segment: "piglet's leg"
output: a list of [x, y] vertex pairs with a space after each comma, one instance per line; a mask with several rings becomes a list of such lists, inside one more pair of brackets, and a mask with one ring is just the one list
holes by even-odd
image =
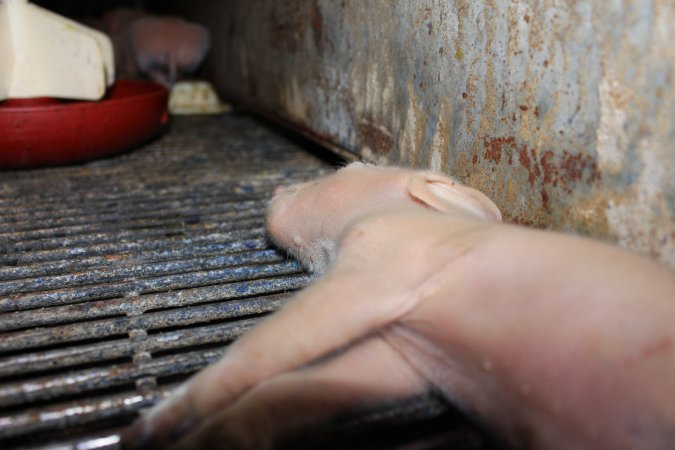
[[217, 413], [190, 432], [170, 450], [205, 449], [252, 449], [259, 450], [272, 448], [284, 437], [295, 435], [307, 427], [328, 421], [337, 414], [358, 407], [398, 398], [405, 398], [423, 392], [425, 386], [422, 380], [399, 354], [384, 340], [377, 335], [357, 343], [344, 353], [325, 363], [277, 375], [247, 392], [231, 406]]
[[378, 285], [368, 270], [358, 269], [344, 259], [314, 284], [303, 290], [286, 306], [249, 332], [232, 345], [222, 359], [199, 373], [169, 398], [143, 417], [122, 438], [128, 448], [143, 448], [151, 443], [157, 446], [164, 446], [217, 411], [221, 410], [257, 384], [277, 374], [298, 368], [375, 331], [401, 317], [414, 306], [409, 292], [392, 292], [391, 284], [382, 282]]

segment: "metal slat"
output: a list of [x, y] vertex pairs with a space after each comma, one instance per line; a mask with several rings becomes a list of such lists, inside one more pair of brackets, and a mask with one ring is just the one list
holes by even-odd
[[257, 207], [264, 207], [267, 198], [252, 198], [248, 196], [247, 200], [238, 201], [232, 197], [220, 198], [214, 196], [210, 198], [200, 197], [199, 202], [189, 198], [177, 199], [168, 201], [162, 198], [153, 200], [146, 198], [133, 204], [120, 205], [115, 209], [107, 205], [97, 205], [97, 208], [87, 208], [86, 212], [72, 208], [59, 209], [56, 217], [53, 211], [44, 211], [39, 214], [16, 215], [12, 223], [0, 225], [0, 238], [7, 238], [19, 237], [24, 233], [31, 232], [35, 234], [53, 229], [69, 229], [75, 227], [90, 227], [104, 223], [123, 225], [126, 221], [131, 223], [145, 219], [153, 220], [168, 217], [172, 218], [226, 211], [230, 208], [240, 210], [246, 206]]
[[[81, 251], [72, 247], [90, 246], [100, 244], [120, 243], [120, 245], [145, 238], [153, 240], [155, 245], [161, 245], [162, 240], [176, 236], [198, 236], [208, 230], [190, 226], [185, 220], [165, 228], [151, 227], [146, 229], [120, 230], [109, 229], [102, 232], [92, 232], [70, 237], [64, 236], [59, 236], [24, 242], [20, 242], [7, 245], [4, 249], [7, 253], [5, 258], [11, 262], [11, 253], [16, 253], [19, 257], [22, 253], [58, 249], [70, 250], [72, 252]], [[248, 221], [260, 215], [244, 214], [231, 215], [227, 219], [234, 223], [241, 221]], [[215, 228], [211, 233], [219, 231]], [[114, 251], [114, 247], [110, 248]]]
[[280, 292], [286, 292], [298, 289], [308, 283], [309, 276], [302, 274], [288, 276], [267, 278], [237, 282], [156, 294], [150, 294], [132, 297], [128, 296], [120, 298], [40, 309], [15, 312], [0, 315], [0, 330], [4, 331], [50, 325], [66, 322], [89, 320], [101, 317], [128, 315], [163, 308], [173, 308], [222, 300], [227, 300], [245, 297], [265, 295]]
[[[55, 227], [11, 233], [0, 233], [0, 238], [11, 245], [12, 242], [23, 243], [36, 240], [55, 239], [59, 240], [73, 236], [83, 236], [102, 233], [114, 233], [122, 231], [163, 228], [164, 229], [183, 226], [193, 221], [195, 216], [200, 220], [196, 213], [191, 212], [187, 215], [172, 214], [167, 217], [157, 216], [143, 216], [130, 218], [126, 221], [119, 219], [106, 223], [105, 218], [100, 222], [95, 222], [81, 225], [64, 227]], [[263, 215], [265, 210], [263, 205], [245, 202], [229, 211], [210, 212], [209, 216], [211, 220], [226, 221]]]
[[238, 300], [195, 307], [186, 307], [163, 311], [144, 314], [140, 316], [128, 317], [121, 317], [43, 328], [33, 329], [21, 332], [7, 332], [0, 343], [0, 352], [38, 348], [52, 345], [118, 336], [128, 334], [137, 329], [151, 330], [202, 323], [206, 321], [231, 319], [272, 312], [280, 306], [280, 301], [275, 299], [257, 299]]
[[14, 293], [33, 292], [103, 283], [119, 282], [129, 279], [156, 277], [174, 274], [180, 274], [206, 270], [216, 270], [237, 265], [252, 264], [264, 264], [278, 262], [286, 258], [274, 250], [262, 250], [255, 252], [246, 252], [222, 255], [215, 255], [208, 257], [167, 260], [155, 263], [147, 262], [143, 264], [127, 265], [119, 265], [118, 267], [101, 270], [78, 271], [65, 275], [54, 275], [48, 278], [31, 276], [31, 277], [9, 282], [0, 282], [0, 295], [8, 295]]
[[[193, 245], [217, 248], [221, 244], [227, 250], [261, 248], [256, 245], [262, 241], [265, 249], [270, 245], [262, 239], [264, 231], [261, 225], [261, 219], [246, 219], [241, 221], [235, 221], [226, 226], [216, 226], [207, 230], [183, 230], [179, 233], [174, 230], [169, 234], [164, 230], [139, 231], [132, 233], [98, 234], [92, 239], [72, 239], [64, 242], [59, 247], [58, 243], [47, 249], [22, 249], [0, 256], [0, 264], [6, 264], [4, 271], [20, 265], [33, 264], [50, 261], [71, 261], [75, 258], [83, 258], [97, 256], [112, 256], [117, 257], [130, 255], [138, 259], [151, 252], [184, 251], [189, 252]], [[246, 242], [255, 242], [254, 247], [238, 244]], [[43, 270], [52, 270], [52, 265], [42, 265]]]
[[[30, 210], [18, 212], [19, 216], [30, 215], [39, 215], [44, 213], [55, 212], [65, 203], [73, 209], [80, 207], [90, 210], [109, 204], [124, 206], [146, 201], [154, 195], [158, 198], [175, 199], [195, 199], [212, 197], [216, 191], [228, 198], [236, 195], [247, 196], [269, 194], [269, 187], [282, 183], [292, 183], [327, 173], [326, 168], [286, 169], [282, 171], [269, 171], [257, 173], [247, 173], [247, 177], [242, 179], [230, 174], [221, 178], [210, 180], [209, 184], [184, 183], [177, 186], [175, 178], [167, 178], [167, 183], [158, 187], [145, 184], [139, 189], [129, 190], [121, 190], [115, 184], [103, 186], [107, 190], [93, 193], [87, 189], [77, 189], [78, 186], [85, 186], [89, 183], [100, 184], [100, 179], [80, 179], [74, 189], [68, 189], [68, 199], [49, 191], [38, 194], [35, 193], [36, 188], [42, 187], [37, 183], [25, 183], [10, 197], [0, 197], [0, 215], [3, 219], [13, 221], [17, 213], [16, 206], [31, 206]], [[236, 167], [230, 164], [228, 169], [248, 172], [245, 166]], [[258, 167], [269, 167], [269, 162], [258, 162]], [[19, 186], [24, 180], [20, 178], [13, 181]], [[99, 174], [110, 178], [116, 174]], [[252, 164], [248, 168], [250, 172]], [[204, 174], [208, 176], [208, 170]]]
[[292, 275], [298, 273], [300, 269], [299, 264], [293, 260], [266, 265], [251, 265], [208, 271], [203, 271], [186, 274], [177, 274], [147, 279], [131, 280], [120, 283], [110, 284], [102, 284], [35, 293], [22, 294], [5, 298], [0, 300], [0, 311], [10, 311], [18, 308], [19, 299], [22, 308], [26, 309], [77, 303], [101, 298], [134, 297], [146, 293], [182, 289], [198, 286], [245, 280], [251, 280], [282, 275]]
[[0, 378], [63, 368], [68, 368], [79, 365], [98, 363], [121, 358], [129, 357], [139, 349], [151, 353], [187, 347], [224, 342], [234, 339], [260, 321], [260, 317], [240, 320], [223, 324], [202, 326], [200, 327], [159, 333], [142, 337], [132, 342], [128, 339], [121, 339], [101, 342], [94, 344], [72, 346], [62, 349], [24, 354], [0, 359]]
[[30, 404], [42, 401], [48, 402], [52, 399], [133, 384], [136, 379], [143, 377], [167, 377], [180, 374], [190, 374], [202, 367], [205, 360], [214, 361], [225, 352], [225, 347], [213, 350], [186, 352], [166, 357], [154, 358], [150, 362], [140, 364], [131, 362], [125, 364], [67, 372], [61, 375], [30, 379], [18, 382], [7, 383], [0, 387], [0, 408], [21, 404]]
[[[127, 243], [119, 244], [123, 247], [111, 245], [106, 247], [98, 245], [78, 249], [78, 258], [74, 260], [72, 252], [62, 251], [37, 251], [12, 260], [13, 266], [0, 266], [0, 281], [9, 281], [38, 276], [57, 275], [95, 268], [114, 268], [122, 264], [163, 261], [183, 258], [198, 257], [248, 250], [264, 250], [270, 246], [264, 237], [264, 229], [259, 218], [238, 223], [242, 229], [220, 228], [221, 231], [228, 232], [228, 236], [218, 233], [211, 233], [207, 236], [196, 236], [191, 241], [195, 244], [187, 248], [181, 244], [182, 240], [163, 240], [163, 246], [142, 246], [137, 240], [135, 250], [130, 252]], [[40, 264], [50, 260], [50, 264]], [[157, 240], [148, 242], [156, 244]]]
[[[129, 392], [41, 407], [34, 407], [15, 414], [0, 417], [0, 439], [15, 438], [19, 436], [25, 436], [28, 441], [35, 434], [50, 431], [64, 429], [78, 425], [85, 425], [97, 421], [118, 417], [127, 422], [130, 415], [141, 408], [149, 406], [173, 390], [176, 386], [170, 386], [166, 388], [162, 388], [152, 395]], [[192, 370], [195, 371], [213, 361], [218, 355], [204, 355], [206, 359], [199, 361], [190, 360]], [[183, 362], [176, 358], [176, 363]]]

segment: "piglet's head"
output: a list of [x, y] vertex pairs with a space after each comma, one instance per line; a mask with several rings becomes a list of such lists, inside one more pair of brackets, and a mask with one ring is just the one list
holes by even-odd
[[324, 272], [334, 259], [338, 243], [346, 227], [365, 216], [386, 208], [407, 207], [417, 207], [430, 209], [447, 214], [469, 216], [477, 219], [499, 221], [502, 217], [497, 207], [481, 192], [463, 185], [450, 178], [432, 173], [392, 167], [383, 167], [358, 163], [353, 163], [331, 175], [311, 181], [277, 189], [268, 209], [267, 226], [270, 235], [277, 244], [298, 258], [307, 269], [317, 272]]
[[208, 30], [199, 24], [188, 22], [180, 18], [168, 16], [160, 17], [149, 16], [135, 20], [131, 33], [131, 45], [136, 65], [140, 71], [155, 81], [169, 87], [182, 77], [194, 73], [205, 58], [210, 46], [210, 35]]

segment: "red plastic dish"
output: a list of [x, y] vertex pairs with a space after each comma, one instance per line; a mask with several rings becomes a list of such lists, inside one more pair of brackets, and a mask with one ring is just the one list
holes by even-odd
[[168, 120], [167, 106], [168, 100], [168, 90], [159, 84], [132, 80], [117, 80], [102, 100], [93, 102], [85, 101], [66, 101], [47, 98], [0, 101], [0, 169], [21, 168], [75, 163], [112, 155], [132, 149], [154, 136]]

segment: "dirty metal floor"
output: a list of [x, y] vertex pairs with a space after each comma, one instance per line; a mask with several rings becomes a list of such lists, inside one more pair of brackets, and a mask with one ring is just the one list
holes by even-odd
[[[165, 134], [137, 151], [105, 160], [69, 167], [0, 172], [0, 448], [117, 448], [117, 432], [136, 417], [139, 410], [156, 403], [190, 375], [218, 357], [225, 346], [310, 281], [298, 264], [272, 248], [265, 237], [264, 212], [267, 196], [276, 185], [308, 179], [331, 170], [331, 164], [309, 151], [304, 143], [290, 138], [246, 115], [234, 115], [175, 118]], [[303, 446], [326, 448], [440, 448], [485, 449], [485, 441], [441, 401], [430, 396], [347, 419], [307, 440]]]

